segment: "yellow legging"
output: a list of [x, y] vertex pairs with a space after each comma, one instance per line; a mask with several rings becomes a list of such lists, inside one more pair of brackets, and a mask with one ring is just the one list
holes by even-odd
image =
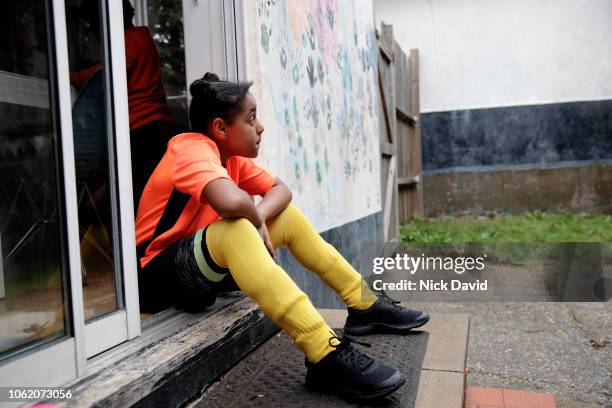
[[[206, 243], [213, 261], [222, 267], [229, 268], [231, 275], [240, 289], [260, 306], [265, 315], [286, 331], [311, 362], [316, 363], [334, 349], [328, 340], [335, 334], [312, 304], [307, 296], [281, 267], [276, 264], [268, 252], [256, 228], [245, 218], [221, 220], [209, 225], [206, 236]], [[359, 309], [368, 309], [377, 299], [360, 275], [342, 256], [333, 246], [323, 240], [300, 210], [291, 204], [280, 213], [266, 222], [273, 247], [287, 246], [296, 259], [305, 267], [316, 274], [329, 286], [334, 290], [349, 307]], [[332, 344], [337, 345], [334, 339]]]

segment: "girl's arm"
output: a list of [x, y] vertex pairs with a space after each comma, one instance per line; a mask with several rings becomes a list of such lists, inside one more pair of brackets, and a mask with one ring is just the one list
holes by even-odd
[[265, 193], [260, 203], [255, 207], [250, 195], [243, 190], [237, 187], [233, 181], [224, 178], [220, 178], [209, 183], [204, 189], [202, 193], [204, 201], [209, 203], [222, 218], [232, 218], [243, 217], [249, 219], [255, 227], [259, 228], [262, 224], [266, 220], [275, 216], [279, 213], [291, 202], [292, 196], [291, 192], [284, 182], [277, 177], [275, 182], [271, 188]]
[[221, 178], [208, 183], [202, 193], [202, 199], [209, 203], [222, 218], [232, 218], [243, 217], [249, 220], [257, 229], [266, 247], [272, 258], [276, 259], [276, 254], [268, 233], [265, 222], [269, 218], [274, 217], [290, 203], [292, 194], [288, 187], [278, 178], [276, 178], [274, 185], [265, 193], [261, 202], [255, 207], [250, 195], [243, 190], [239, 188], [231, 181], [227, 179]]
[[271, 188], [264, 195], [262, 200], [256, 207], [258, 211], [261, 215], [264, 221], [273, 217], [279, 213], [291, 202], [292, 196], [291, 192], [284, 182], [277, 177], [275, 182]]
[[243, 217], [249, 220], [256, 228], [260, 228], [264, 224], [265, 220], [255, 206], [249, 194], [237, 187], [233, 181], [223, 178], [219, 178], [207, 184], [202, 193], [203, 201], [208, 202], [219, 215], [224, 218], [234, 218]]

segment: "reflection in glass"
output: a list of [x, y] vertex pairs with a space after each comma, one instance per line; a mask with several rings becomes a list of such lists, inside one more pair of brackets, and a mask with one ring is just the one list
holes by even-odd
[[182, 0], [147, 0], [147, 23], [158, 50], [161, 62], [162, 81], [167, 95], [167, 104], [171, 111], [175, 124], [184, 129], [188, 128], [186, 76], [185, 71], [185, 59]]
[[113, 240], [113, 221], [111, 209], [111, 201], [110, 166], [114, 165], [109, 159], [109, 152], [112, 148], [108, 142], [108, 127], [112, 125], [107, 114], [106, 69], [103, 63], [104, 49], [99, 2], [91, 0], [66, 0], [66, 13], [70, 75], [73, 98], [72, 112], [79, 221], [80, 243], [86, 321], [118, 309]]
[[67, 287], [62, 258], [63, 238], [60, 217], [62, 211], [58, 181], [58, 130], [57, 110], [54, 106], [54, 93], [49, 52], [52, 39], [47, 21], [49, 4], [43, 0], [10, 0], [3, 3], [3, 11], [0, 15], [0, 30], [2, 41], [0, 45], [0, 148], [0, 283], [0, 357], [5, 357], [28, 346], [66, 335]]

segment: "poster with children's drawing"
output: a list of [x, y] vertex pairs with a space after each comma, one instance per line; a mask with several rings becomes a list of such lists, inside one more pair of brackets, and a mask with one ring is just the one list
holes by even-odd
[[246, 2], [245, 10], [247, 25], [247, 68], [249, 79], [254, 81], [252, 92], [258, 102], [258, 115], [265, 128], [258, 162], [272, 171], [287, 183], [293, 192], [293, 202], [301, 208], [320, 232], [355, 220], [380, 211], [380, 161], [377, 110], [377, 48], [374, 27], [372, 0], [258, 0]]

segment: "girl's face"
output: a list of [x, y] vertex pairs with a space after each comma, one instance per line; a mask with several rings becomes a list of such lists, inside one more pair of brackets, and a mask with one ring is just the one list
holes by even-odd
[[226, 133], [225, 148], [230, 154], [240, 156], [252, 158], [257, 157], [262, 135], [264, 128], [256, 116], [256, 102], [253, 96], [248, 92], [244, 100], [243, 100], [241, 112], [236, 115], [231, 125], [226, 125]]

